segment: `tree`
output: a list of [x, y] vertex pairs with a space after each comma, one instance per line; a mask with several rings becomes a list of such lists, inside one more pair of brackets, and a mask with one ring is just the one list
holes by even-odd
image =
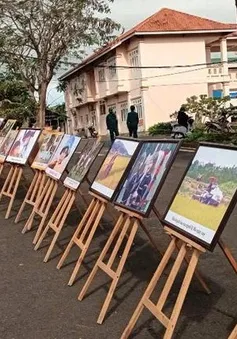
[[226, 103], [230, 101], [230, 97], [229, 96], [221, 98], [215, 98], [209, 97], [206, 95], [200, 95], [199, 97], [195, 96], [186, 99], [186, 104], [185, 102], [184, 106], [189, 113], [195, 115], [195, 121], [197, 125], [201, 123], [202, 123], [202, 118], [205, 117], [209, 118], [210, 120], [214, 120], [221, 116], [221, 114], [226, 105]]
[[22, 123], [29, 118], [35, 117], [37, 106], [36, 102], [30, 95], [27, 89], [17, 75], [2, 73], [0, 73], [0, 113], [1, 117], [13, 119], [17, 119], [21, 123]]
[[20, 73], [21, 77], [32, 96], [37, 92], [39, 100], [39, 106], [38, 123], [40, 127], [44, 126], [46, 103], [46, 96], [48, 85], [52, 78], [56, 69], [61, 66], [67, 56], [74, 55], [80, 58], [84, 55], [82, 50], [85, 46], [102, 45], [110, 40], [114, 31], [119, 29], [121, 26], [105, 16], [110, 12], [109, 5], [114, 0], [72, 0], [68, 1], [64, 0], [0, 0], [0, 58], [1, 62], [6, 64], [10, 70]]

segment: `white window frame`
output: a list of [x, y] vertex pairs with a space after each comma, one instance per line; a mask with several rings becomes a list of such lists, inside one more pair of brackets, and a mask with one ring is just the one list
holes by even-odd
[[99, 68], [98, 71], [98, 78], [99, 82], [105, 82], [105, 69], [103, 68]]
[[129, 52], [129, 62], [130, 66], [134, 67], [133, 68], [130, 70], [133, 72], [138, 70], [138, 68], [134, 68], [137, 67], [141, 66], [140, 65], [139, 55], [139, 51], [138, 47], [134, 49]]
[[127, 121], [128, 109], [128, 103], [126, 100], [125, 102], [121, 102], [120, 105], [120, 110], [121, 120], [122, 122], [126, 122]]
[[143, 111], [144, 113], [143, 106], [143, 102], [141, 97], [137, 97], [139, 98], [135, 98], [131, 100], [131, 104], [136, 107], [135, 108], [135, 109], [138, 114], [139, 120], [142, 119], [143, 119], [143, 114], [144, 116]]
[[111, 57], [113, 58], [108, 59], [107, 64], [109, 68], [109, 76], [111, 79], [115, 78], [117, 74], [116, 65], [116, 57]]

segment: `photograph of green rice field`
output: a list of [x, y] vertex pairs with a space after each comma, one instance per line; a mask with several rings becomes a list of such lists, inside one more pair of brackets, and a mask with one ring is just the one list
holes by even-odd
[[126, 156], [119, 156], [118, 154], [114, 160], [113, 155], [111, 155], [111, 156], [107, 158], [101, 169], [99, 176], [97, 177], [97, 181], [101, 184], [114, 190], [116, 187], [122, 175], [130, 160], [130, 158]]
[[111, 195], [116, 189], [135, 151], [138, 146], [138, 142], [131, 140], [127, 140], [119, 138], [114, 141], [97, 175], [92, 185], [92, 189], [94, 189], [98, 192], [106, 196], [109, 194], [111, 198]]
[[179, 189], [171, 205], [169, 210], [177, 215], [181, 218], [185, 218], [192, 222], [192, 221], [213, 231], [217, 231], [220, 224], [237, 189], [237, 151], [234, 150], [222, 149], [215, 150], [215, 148], [206, 147], [202, 146], [197, 153]]

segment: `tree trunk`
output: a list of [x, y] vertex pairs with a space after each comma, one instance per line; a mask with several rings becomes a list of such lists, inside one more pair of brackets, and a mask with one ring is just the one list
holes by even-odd
[[45, 122], [46, 104], [46, 100], [48, 83], [47, 82], [43, 82], [40, 84], [39, 93], [39, 108], [37, 120], [37, 127], [43, 128], [45, 126]]

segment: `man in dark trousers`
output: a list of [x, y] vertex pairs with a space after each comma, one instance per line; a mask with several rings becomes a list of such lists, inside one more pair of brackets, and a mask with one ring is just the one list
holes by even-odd
[[130, 137], [138, 138], [137, 134], [139, 119], [138, 114], [139, 113], [135, 112], [135, 106], [131, 106], [130, 109], [132, 110], [128, 113], [127, 118], [127, 125], [129, 132]]
[[119, 135], [118, 128], [118, 123], [117, 118], [115, 113], [114, 113], [112, 108], [110, 108], [109, 111], [109, 113], [106, 118], [107, 129], [109, 130], [110, 134], [111, 141], [112, 143], [115, 139], [115, 136], [117, 136]]

